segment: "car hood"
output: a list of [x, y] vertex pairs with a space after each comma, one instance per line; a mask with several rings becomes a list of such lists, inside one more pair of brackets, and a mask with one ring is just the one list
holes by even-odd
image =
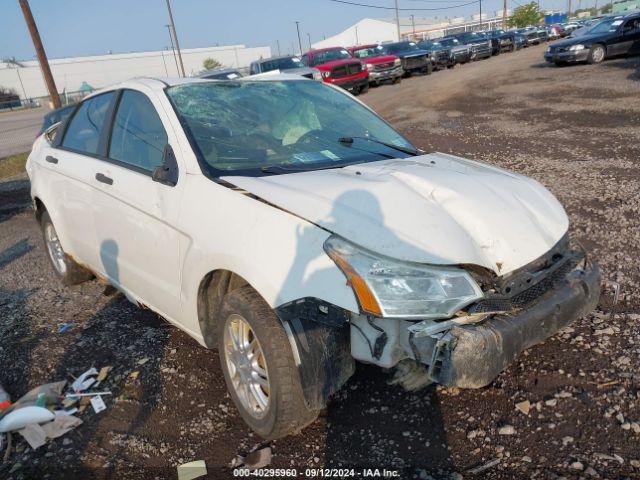
[[395, 55], [401, 58], [409, 58], [421, 56], [429, 55], [430, 52], [426, 50], [414, 50], [410, 51], [400, 52], [395, 53]]
[[321, 70], [329, 70], [339, 66], [350, 64], [361, 63], [359, 59], [351, 58], [349, 59], [341, 59], [329, 61], [324, 63], [315, 65], [314, 67]]
[[379, 56], [374, 56], [362, 58], [361, 60], [366, 61], [364, 62], [376, 65], [375, 64], [394, 62], [395, 60], [399, 58], [398, 56], [394, 55], [377, 55]]
[[312, 74], [318, 71], [316, 68], [308, 67], [300, 67], [298, 68], [285, 69], [279, 71], [282, 73], [292, 74], [297, 75], [305, 75]]
[[610, 35], [606, 34], [584, 34], [577, 37], [572, 37], [568, 38], [552, 43], [551, 46], [556, 47], [565, 47], [577, 44], [581, 44], [595, 40], [602, 40]]
[[300, 217], [367, 249], [400, 260], [439, 265], [473, 264], [485, 267], [501, 276], [531, 262], [545, 253], [561, 239], [568, 229], [568, 220], [562, 206], [543, 186], [531, 179], [480, 163], [441, 153], [433, 153], [406, 159], [387, 160], [332, 169], [261, 177], [223, 177], [226, 181], [285, 211]]

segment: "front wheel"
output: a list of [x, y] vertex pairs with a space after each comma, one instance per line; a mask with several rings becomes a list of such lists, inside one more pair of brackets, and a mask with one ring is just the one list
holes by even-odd
[[305, 403], [300, 377], [293, 355], [291, 344], [278, 317], [254, 289], [247, 286], [232, 291], [225, 296], [218, 327], [219, 356], [227, 387], [241, 416], [251, 429], [267, 440], [276, 439], [299, 431], [317, 418], [318, 411], [308, 409]]
[[604, 60], [606, 52], [604, 46], [599, 44], [596, 44], [591, 47], [588, 55], [587, 60], [589, 64], [596, 64], [600, 63]]
[[92, 274], [72, 259], [63, 249], [56, 230], [48, 212], [44, 211], [40, 218], [40, 224], [47, 253], [56, 275], [64, 285], [76, 285], [92, 278]]

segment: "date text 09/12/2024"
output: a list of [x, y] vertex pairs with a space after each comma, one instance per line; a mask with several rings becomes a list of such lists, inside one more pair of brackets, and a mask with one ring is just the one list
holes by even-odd
[[260, 469], [252, 470], [239, 468], [233, 470], [233, 477], [240, 477], [287, 478], [400, 478], [400, 471], [381, 468], [365, 468], [361, 469], [345, 468], [307, 468], [299, 471], [295, 468], [275, 469]]

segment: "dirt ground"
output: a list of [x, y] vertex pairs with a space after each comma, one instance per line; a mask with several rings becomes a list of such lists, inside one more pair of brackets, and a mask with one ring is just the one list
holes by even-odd
[[0, 111], [0, 159], [12, 155], [24, 152], [30, 150], [31, 146], [41, 127], [44, 116], [48, 111], [44, 107], [26, 110], [14, 111]]
[[[616, 59], [597, 66], [547, 67], [542, 61], [543, 47], [537, 47], [422, 77], [406, 79], [399, 85], [378, 87], [361, 97], [420, 147], [490, 162], [536, 178], [550, 189], [568, 209], [574, 234], [602, 266], [604, 279], [620, 283], [624, 298], [610, 318], [610, 290], [606, 290], [598, 310], [525, 354], [487, 388], [471, 391], [431, 387], [412, 394], [387, 384], [389, 374], [363, 365], [331, 403], [324, 414], [301, 434], [271, 443], [274, 467], [370, 467], [398, 469], [402, 478], [542, 478], [640, 478], [640, 279], [638, 217], [640, 210], [640, 58]], [[28, 208], [27, 180], [16, 178], [0, 184], [0, 382], [15, 399], [37, 384], [75, 377], [90, 367], [114, 366], [103, 387], [115, 393], [106, 399], [107, 410], [95, 415], [90, 407], [82, 413], [83, 425], [34, 452], [22, 440], [0, 471], [0, 478], [175, 478], [176, 465], [192, 460], [205, 459], [212, 479], [231, 478], [230, 461], [261, 444], [259, 439], [245, 428], [227, 394], [216, 353], [207, 350], [148, 311], [140, 310], [93, 281], [67, 289], [54, 280], [32, 212]], [[475, 476], [468, 470], [496, 459], [500, 462]], [[528, 415], [515, 408], [516, 403], [530, 401]], [[63, 334], [56, 330], [67, 321], [75, 325]]]

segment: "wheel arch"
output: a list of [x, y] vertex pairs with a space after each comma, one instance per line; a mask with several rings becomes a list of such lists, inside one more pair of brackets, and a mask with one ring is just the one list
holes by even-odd
[[207, 348], [215, 348], [217, 344], [216, 324], [222, 305], [224, 297], [227, 293], [245, 286], [252, 286], [246, 279], [234, 272], [226, 269], [216, 269], [208, 272], [201, 280], [198, 287], [197, 298], [197, 312], [198, 322], [204, 343]]
[[35, 215], [38, 222], [41, 220], [42, 215], [47, 209], [43, 201], [37, 196], [33, 197], [33, 202], [35, 211]]

